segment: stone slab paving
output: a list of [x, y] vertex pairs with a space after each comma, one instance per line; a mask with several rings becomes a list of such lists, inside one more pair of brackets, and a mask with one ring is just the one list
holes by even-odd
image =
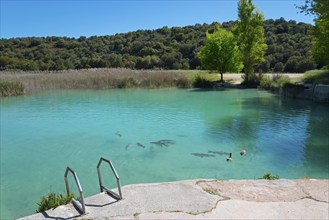
[[23, 220], [34, 219], [151, 219], [329, 219], [329, 180], [307, 179], [292, 180], [282, 179], [277, 180], [229, 180], [225, 181], [213, 180], [192, 180], [164, 183], [130, 185], [122, 187], [123, 200], [117, 201], [112, 198], [105, 193], [101, 193], [85, 199], [87, 213], [83, 215], [79, 214], [72, 205], [61, 206], [56, 209], [22, 218]]

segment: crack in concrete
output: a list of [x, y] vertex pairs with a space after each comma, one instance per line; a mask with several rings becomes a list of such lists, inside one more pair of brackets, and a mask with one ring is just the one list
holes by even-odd
[[306, 199], [310, 199], [316, 201], [316, 202], [327, 203], [329, 204], [329, 202], [321, 200], [315, 198], [311, 195], [309, 194], [311, 193], [306, 192], [305, 188], [302, 186], [300, 186], [301, 190], [308, 196], [300, 198], [300, 200]]
[[325, 201], [319, 200], [315, 198], [310, 195], [308, 195], [308, 196], [300, 198], [300, 200], [306, 199], [310, 199], [315, 201], [318, 202], [329, 204], [329, 202]]

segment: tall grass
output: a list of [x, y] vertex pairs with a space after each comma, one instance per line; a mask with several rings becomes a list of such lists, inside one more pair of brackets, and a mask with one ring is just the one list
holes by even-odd
[[18, 81], [12, 80], [4, 80], [0, 78], [0, 97], [3, 96], [15, 96], [24, 94], [24, 87], [22, 83]]
[[[0, 82], [17, 82], [21, 84], [25, 93], [30, 93], [48, 90], [59, 89], [102, 89], [125, 88], [154, 88], [173, 87], [188, 88], [192, 86], [192, 82], [186, 75], [172, 72], [159, 70], [157, 71], [142, 71], [123, 69], [92, 69], [88, 70], [76, 70], [57, 72], [23, 72], [19, 73], [9, 72], [0, 72]], [[7, 93], [1, 93], [1, 96], [6, 96]]]

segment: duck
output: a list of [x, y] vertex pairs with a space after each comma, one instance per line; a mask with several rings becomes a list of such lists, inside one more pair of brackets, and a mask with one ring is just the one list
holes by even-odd
[[231, 162], [232, 160], [232, 153], [230, 153], [228, 158], [226, 160], [227, 162]]
[[246, 150], [242, 150], [240, 153], [241, 157], [242, 156], [246, 155]]

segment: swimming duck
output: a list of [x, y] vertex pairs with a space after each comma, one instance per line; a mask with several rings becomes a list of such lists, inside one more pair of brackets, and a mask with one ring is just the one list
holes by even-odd
[[232, 160], [232, 153], [230, 153], [228, 158], [226, 160], [227, 162], [231, 162]]
[[241, 157], [242, 156], [246, 155], [246, 150], [242, 150], [240, 153]]

